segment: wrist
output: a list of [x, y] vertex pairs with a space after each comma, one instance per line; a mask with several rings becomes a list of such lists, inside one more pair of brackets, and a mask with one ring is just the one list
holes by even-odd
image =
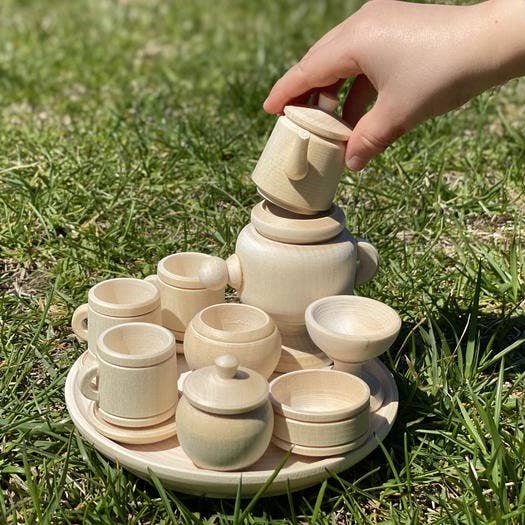
[[510, 79], [525, 75], [525, 0], [489, 0], [473, 7], [478, 10], [478, 16], [482, 17], [483, 31], [485, 35], [483, 39], [482, 51], [485, 55], [485, 59], [489, 65], [489, 74], [493, 85], [501, 84]]

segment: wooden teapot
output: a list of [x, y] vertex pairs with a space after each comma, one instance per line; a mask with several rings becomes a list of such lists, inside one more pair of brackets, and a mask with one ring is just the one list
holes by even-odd
[[330, 208], [341, 176], [345, 167], [344, 158], [346, 145], [351, 133], [350, 127], [333, 113], [337, 105], [337, 99], [325, 93], [320, 93], [318, 106], [285, 106], [283, 116], [279, 117], [275, 126], [252, 174], [252, 179], [263, 197], [280, 206], [298, 213], [312, 215]]
[[199, 277], [204, 286], [213, 289], [219, 289], [228, 283], [238, 291], [241, 302], [258, 307], [270, 315], [285, 334], [305, 327], [304, 314], [307, 306], [315, 300], [329, 295], [352, 294], [355, 286], [366, 282], [374, 276], [378, 267], [379, 257], [376, 249], [367, 241], [353, 237], [346, 228], [346, 219], [342, 210], [334, 205], [326, 212], [311, 216], [300, 215], [281, 208], [267, 201], [262, 201], [252, 209], [251, 223], [244, 227], [237, 238], [235, 253], [225, 261], [217, 257], [211, 258], [200, 270]]

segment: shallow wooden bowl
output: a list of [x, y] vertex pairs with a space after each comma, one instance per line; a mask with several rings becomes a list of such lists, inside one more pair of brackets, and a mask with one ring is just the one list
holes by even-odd
[[351, 295], [341, 295], [321, 298], [309, 305], [305, 313], [306, 326], [309, 334], [316, 345], [335, 361], [358, 363], [377, 357], [388, 349], [396, 339], [401, 326], [401, 320], [397, 312], [387, 305], [373, 299]]
[[275, 412], [295, 420], [320, 423], [338, 421], [354, 417], [369, 407], [370, 390], [367, 384], [361, 379], [353, 375], [339, 371], [327, 369], [316, 369], [312, 370], [301, 370], [284, 374], [273, 380], [270, 384], [270, 398]]
[[356, 440], [368, 431], [369, 426], [370, 412], [368, 407], [352, 418], [331, 422], [308, 422], [295, 420], [276, 413], [274, 419], [274, 426], [273, 435], [280, 439], [297, 445], [317, 447], [325, 447], [342, 445]]

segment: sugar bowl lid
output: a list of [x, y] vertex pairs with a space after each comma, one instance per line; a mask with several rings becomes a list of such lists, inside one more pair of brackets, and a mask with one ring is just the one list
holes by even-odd
[[265, 378], [257, 372], [240, 366], [237, 358], [232, 355], [223, 355], [215, 359], [214, 365], [195, 370], [185, 379], [183, 386], [183, 394], [191, 404], [197, 408], [207, 412], [223, 415], [244, 413], [252, 410], [262, 405], [268, 400], [269, 392], [269, 385]]
[[321, 93], [319, 96], [319, 106], [297, 106], [293, 105], [285, 106], [284, 113], [291, 121], [305, 129], [326, 138], [339, 141], [348, 141], [351, 134], [351, 128], [341, 119], [332, 113], [337, 104], [337, 99], [333, 99], [327, 94]]
[[346, 227], [346, 218], [344, 212], [337, 205], [332, 205], [330, 209], [325, 212], [321, 212], [315, 215], [301, 215], [282, 208], [265, 200], [256, 205], [251, 211], [251, 222], [257, 231], [265, 237], [280, 242], [294, 244], [312, 244], [326, 241], [338, 235]]

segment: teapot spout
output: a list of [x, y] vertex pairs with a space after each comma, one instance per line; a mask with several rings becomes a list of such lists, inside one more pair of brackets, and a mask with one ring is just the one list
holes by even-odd
[[288, 156], [288, 160], [285, 167], [287, 176], [291, 180], [298, 181], [303, 179], [306, 175], [308, 171], [308, 161], [307, 157], [310, 134], [307, 130], [300, 130], [292, 135], [292, 139], [289, 145]]
[[210, 257], [208, 261], [203, 264], [199, 271], [199, 279], [204, 287], [211, 290], [217, 290], [224, 289], [227, 284], [238, 290], [242, 287], [242, 271], [239, 259], [237, 255], [233, 254], [225, 261], [219, 257]]

